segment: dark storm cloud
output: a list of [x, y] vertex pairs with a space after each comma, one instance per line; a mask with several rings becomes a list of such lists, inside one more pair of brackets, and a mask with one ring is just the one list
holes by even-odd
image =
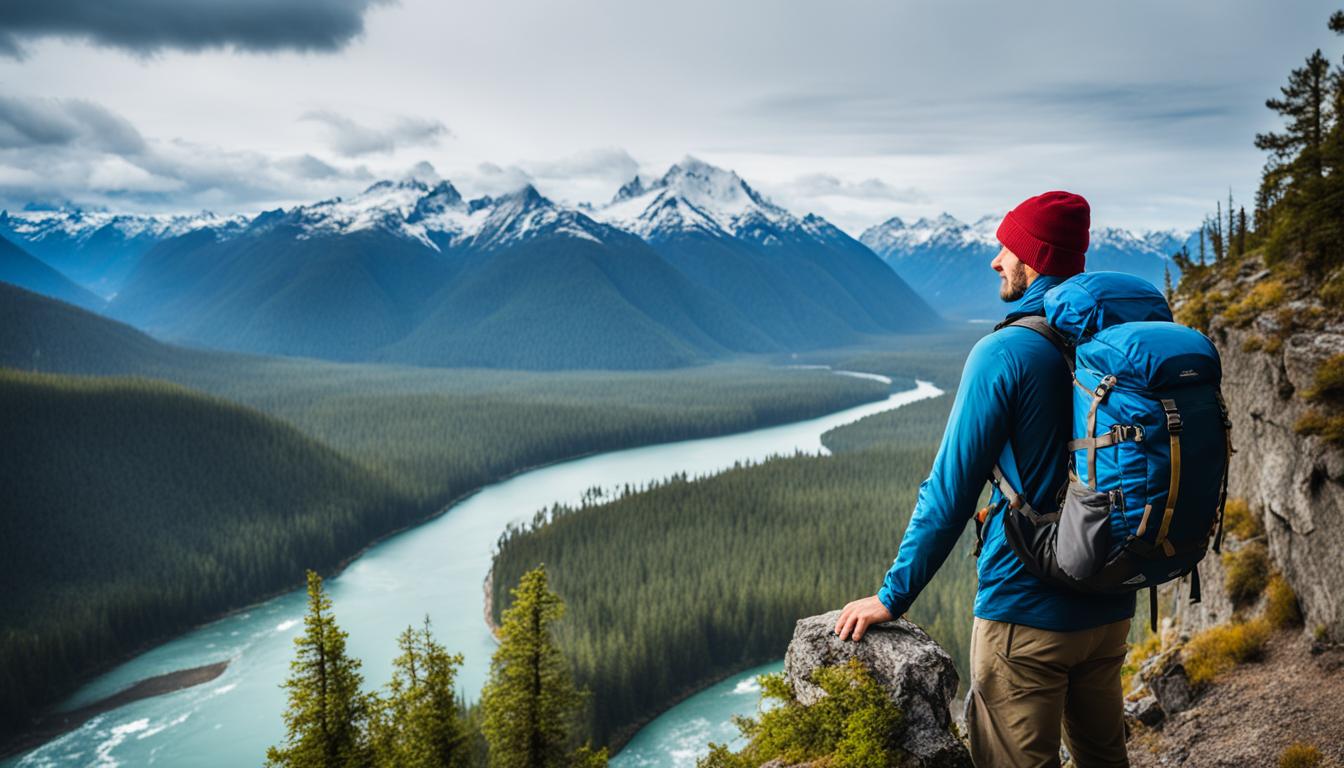
[[99, 105], [81, 99], [22, 99], [0, 96], [0, 149], [29, 149], [41, 147], [79, 145], [121, 155], [135, 154], [144, 150], [145, 142], [137, 129], [123, 118]]
[[5, 0], [0, 5], [0, 54], [21, 58], [24, 42], [43, 37], [83, 38], [95, 44], [148, 54], [167, 49], [194, 51], [223, 47], [262, 52], [286, 50], [309, 51], [332, 51], [340, 49], [364, 31], [364, 16], [371, 7], [387, 0], [116, 0]]
[[375, 128], [361, 124], [348, 117], [331, 111], [320, 110], [306, 113], [300, 119], [322, 123], [328, 131], [332, 147], [339, 154], [349, 157], [375, 153], [389, 153], [400, 147], [433, 144], [451, 133], [443, 123], [435, 119], [403, 117], [391, 125], [383, 128]]

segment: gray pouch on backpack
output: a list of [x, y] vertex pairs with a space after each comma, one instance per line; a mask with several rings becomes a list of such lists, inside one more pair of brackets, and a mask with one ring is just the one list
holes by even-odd
[[1069, 576], [1077, 580], [1083, 580], [1099, 572], [1105, 564], [1110, 542], [1110, 516], [1113, 506], [1110, 494], [1095, 491], [1082, 482], [1069, 480], [1056, 530], [1056, 557], [1058, 567]]

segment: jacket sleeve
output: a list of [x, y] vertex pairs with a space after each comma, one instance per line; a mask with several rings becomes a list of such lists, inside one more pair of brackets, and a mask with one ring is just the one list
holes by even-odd
[[920, 485], [916, 505], [900, 543], [898, 552], [876, 596], [896, 618], [905, 613], [951, 552], [969, 519], [973, 517], [977, 500], [1006, 443], [1012, 425], [1014, 362], [996, 333], [983, 337], [969, 353], [943, 437], [929, 476]]

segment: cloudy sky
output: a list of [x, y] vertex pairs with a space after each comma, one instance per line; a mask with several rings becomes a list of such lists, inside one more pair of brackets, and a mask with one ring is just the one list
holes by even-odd
[[657, 175], [687, 153], [734, 170], [795, 213], [818, 212], [853, 233], [895, 214], [907, 219], [947, 211], [967, 220], [1004, 210], [1030, 194], [1061, 187], [1089, 197], [1095, 223], [1141, 228], [1192, 227], [1229, 191], [1249, 203], [1263, 162], [1252, 135], [1278, 125], [1263, 103], [1315, 47], [1339, 61], [1344, 41], [1328, 32], [1325, 19], [1341, 3], [1298, 0], [1151, 2], [880, 0], [783, 1], [502, 0], [5, 0], [0, 5], [0, 206], [79, 204], [116, 210], [249, 212], [358, 191], [378, 178], [449, 178], [468, 195], [506, 191], [530, 181], [546, 195], [570, 202], [603, 201], [634, 173]]

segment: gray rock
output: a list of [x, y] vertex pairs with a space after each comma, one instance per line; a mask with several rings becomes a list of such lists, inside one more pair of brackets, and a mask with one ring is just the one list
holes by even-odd
[[1126, 717], [1150, 727], [1155, 726], [1164, 720], [1165, 714], [1160, 705], [1156, 696], [1150, 695], [1135, 701], [1126, 701], [1124, 707]]
[[1173, 715], [1189, 708], [1195, 699], [1196, 694], [1183, 665], [1177, 661], [1172, 661], [1158, 674], [1147, 681], [1149, 689], [1165, 714]]
[[[1229, 478], [1229, 496], [1246, 499], [1254, 513], [1263, 516], [1270, 557], [1296, 593], [1309, 630], [1321, 625], [1331, 639], [1344, 639], [1344, 568], [1339, 567], [1338, 554], [1344, 551], [1344, 451], [1316, 437], [1296, 434], [1294, 424], [1310, 406], [1300, 395], [1310, 385], [1319, 363], [1344, 351], [1344, 328], [1328, 325], [1288, 337], [1278, 352], [1247, 351], [1242, 347], [1252, 331], [1232, 327], [1215, 318], [1209, 333], [1221, 353], [1224, 376], [1223, 389], [1233, 423], [1233, 442], [1236, 448]], [[1183, 599], [1177, 613], [1180, 627], [1195, 632], [1228, 619], [1233, 611], [1223, 588], [1223, 572], [1217, 557], [1208, 556], [1201, 565], [1203, 603], [1189, 606]]]
[[970, 767], [969, 752], [952, 731], [950, 705], [956, 694], [959, 680], [951, 657], [919, 627], [903, 618], [868, 628], [861, 641], [841, 640], [833, 632], [841, 611], [836, 611], [799, 620], [785, 656], [785, 674], [799, 702], [808, 706], [827, 694], [808, 678], [817, 667], [838, 665], [856, 657], [903, 711], [906, 728], [903, 746], [917, 761], [914, 766]]

